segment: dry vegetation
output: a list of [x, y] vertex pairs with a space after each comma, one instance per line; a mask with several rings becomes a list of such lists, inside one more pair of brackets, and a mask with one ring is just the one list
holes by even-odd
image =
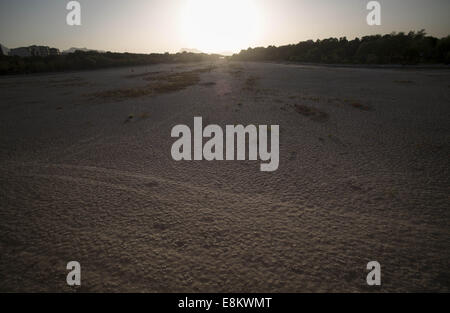
[[199, 85], [206, 87], [211, 87], [217, 84], [215, 83], [217, 82], [204, 82], [206, 83], [202, 83]]
[[[311, 96], [302, 96], [301, 99], [303, 100], [317, 102], [317, 103], [322, 102], [329, 104], [333, 104], [333, 103], [339, 106], [341, 105], [350, 106], [350, 107], [364, 111], [373, 111], [373, 107], [367, 104], [364, 104], [357, 100], [351, 99], [342, 99], [337, 97], [333, 98], [334, 97], [325, 98], [327, 97]], [[291, 96], [290, 99], [295, 98], [295, 96]]]
[[363, 103], [355, 102], [350, 102], [350, 105], [355, 108], [361, 110], [365, 111], [369, 111], [373, 109], [370, 106], [362, 104]]
[[255, 76], [250, 76], [250, 77], [246, 79], [243, 89], [248, 90], [254, 90], [254, 89], [256, 85], [257, 81], [259, 78]]
[[154, 72], [147, 72], [136, 74], [132, 74], [124, 76], [126, 78], [136, 78], [145, 77], [153, 75], [157, 75], [162, 73], [161, 71], [158, 71]]
[[87, 86], [90, 84], [82, 78], [80, 77], [71, 77], [71, 78], [59, 80], [50, 80], [49, 82], [51, 86], [56, 87], [80, 87]]
[[227, 67], [227, 72], [232, 76], [235, 78], [236, 78], [240, 77], [243, 73], [243, 69], [244, 70], [242, 66], [238, 64], [234, 64], [230, 63]]
[[195, 69], [191, 71], [179, 72], [174, 72], [152, 75], [153, 73], [138, 74], [129, 76], [130, 77], [144, 77], [143, 80], [150, 82], [150, 84], [138, 87], [115, 89], [94, 93], [93, 96], [97, 98], [119, 100], [130, 98], [134, 98], [146, 96], [154, 96], [179, 91], [191, 86], [197, 85], [200, 81], [200, 74], [212, 71], [215, 67], [204, 67], [206, 68]]
[[328, 121], [329, 117], [328, 113], [322, 111], [316, 108], [311, 107], [304, 105], [297, 104], [295, 107], [296, 112], [304, 116], [308, 117], [312, 120], [318, 122], [323, 122]]

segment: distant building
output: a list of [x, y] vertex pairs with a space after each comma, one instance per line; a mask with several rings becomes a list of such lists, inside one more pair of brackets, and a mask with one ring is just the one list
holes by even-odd
[[36, 46], [34, 45], [28, 48], [32, 49], [31, 50], [31, 55], [34, 56], [39, 56], [43, 57], [51, 55], [50, 54], [50, 48], [46, 46]]
[[0, 44], [0, 55], [9, 55], [9, 49], [4, 46]]
[[49, 50], [49, 54], [52, 55], [59, 55], [61, 54], [59, 49], [55, 48], [50, 48]]
[[11, 56], [28, 57], [32, 56], [30, 47], [18, 47], [20, 48], [15, 48], [10, 50], [10, 54]]
[[34, 46], [25, 47], [21, 47], [13, 49], [11, 49], [9, 54], [13, 56], [27, 57], [36, 56], [44, 57], [52, 55], [59, 55], [60, 53], [59, 49], [55, 48], [51, 48], [47, 46], [40, 46], [32, 45]]

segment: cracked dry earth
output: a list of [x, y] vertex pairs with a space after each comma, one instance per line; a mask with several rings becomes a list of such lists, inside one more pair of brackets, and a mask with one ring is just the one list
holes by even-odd
[[[0, 83], [0, 291], [5, 292], [134, 292], [372, 292], [450, 291], [450, 219], [449, 206], [450, 72], [446, 70], [402, 70], [316, 67], [278, 64], [218, 62], [214, 64], [161, 65], [58, 74], [1, 77]], [[270, 173], [259, 172], [260, 162], [174, 162], [171, 157], [171, 128], [178, 124], [193, 125], [193, 116], [202, 116], [204, 125], [269, 124], [280, 125], [280, 165], [278, 171]], [[366, 264], [374, 259], [382, 265], [382, 287], [368, 287], [366, 283]], [[73, 259], [81, 263], [82, 285], [75, 289], [66, 285], [66, 264]]]

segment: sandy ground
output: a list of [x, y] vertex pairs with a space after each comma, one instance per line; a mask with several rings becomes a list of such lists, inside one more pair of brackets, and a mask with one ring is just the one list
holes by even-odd
[[[165, 65], [58, 74], [2, 77], [0, 83], [0, 291], [89, 292], [107, 291], [186, 292], [293, 292], [450, 291], [450, 216], [449, 207], [450, 71], [335, 68], [271, 64], [221, 62], [211, 69], [211, 64]], [[259, 172], [260, 162], [174, 162], [171, 157], [171, 128], [177, 124], [193, 125], [193, 116], [202, 116], [205, 124], [280, 124], [280, 165], [278, 171], [270, 173]], [[156, 85], [160, 76], [206, 68], [212, 70], [198, 71], [200, 79], [180, 91], [141, 92], [151, 80]], [[81, 262], [82, 286], [75, 289], [66, 285], [66, 264], [73, 260]], [[382, 287], [368, 287], [366, 283], [366, 263], [377, 260], [382, 266]]]

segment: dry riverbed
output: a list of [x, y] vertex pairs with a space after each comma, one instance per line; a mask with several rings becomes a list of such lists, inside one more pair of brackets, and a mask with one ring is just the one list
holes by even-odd
[[[162, 65], [57, 74], [0, 77], [0, 291], [75, 291], [225, 292], [450, 291], [450, 215], [449, 208], [450, 70], [406, 70], [339, 68], [257, 63], [223, 63]], [[204, 125], [280, 125], [280, 164], [277, 172], [259, 172], [259, 161], [210, 162], [174, 162], [171, 157], [171, 128], [179, 123], [192, 126], [194, 116], [202, 116]], [[81, 263], [83, 284], [77, 290], [66, 285], [66, 264], [73, 259]], [[366, 285], [366, 263], [377, 260], [382, 266], [382, 286], [373, 288]]]

